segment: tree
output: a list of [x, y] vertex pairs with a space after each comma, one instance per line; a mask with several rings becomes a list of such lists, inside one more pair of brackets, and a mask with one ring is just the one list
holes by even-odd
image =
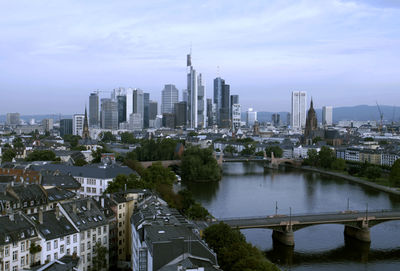
[[214, 158], [212, 150], [210, 148], [202, 149], [196, 146], [186, 149], [181, 159], [181, 170], [182, 180], [187, 181], [217, 181], [221, 179], [221, 170], [215, 158]]
[[16, 156], [16, 152], [12, 149], [5, 149], [7, 150], [3, 151], [2, 156], [2, 162], [12, 162], [12, 161]]
[[346, 168], [346, 163], [344, 159], [340, 158], [339, 159], [335, 159], [332, 164], [332, 169], [340, 171], [344, 171]]
[[206, 209], [198, 203], [194, 203], [188, 210], [187, 212], [187, 216], [192, 219], [199, 220], [204, 220], [210, 215], [207, 209]]
[[307, 153], [307, 158], [303, 160], [304, 165], [317, 166], [318, 166], [319, 162], [318, 151], [317, 153], [316, 149], [309, 149]]
[[79, 158], [74, 162], [74, 166], [83, 166], [87, 164], [89, 163], [85, 162], [87, 161], [81, 158]]
[[224, 154], [230, 154], [232, 157], [233, 153], [237, 153], [237, 151], [235, 147], [231, 145], [229, 145], [225, 147], [224, 150]]
[[395, 186], [400, 187], [400, 159], [397, 159], [392, 166], [389, 177], [389, 179], [393, 186]]
[[369, 166], [365, 171], [365, 176], [369, 179], [376, 179], [380, 177], [381, 175], [381, 168], [380, 168], [376, 166]]
[[107, 189], [103, 192], [106, 193], [113, 193], [125, 190], [125, 188], [128, 189], [143, 188], [147, 188], [144, 182], [142, 182], [136, 174], [131, 174], [127, 176], [123, 174], [119, 174], [116, 178], [114, 178], [112, 182], [109, 183]]
[[329, 147], [325, 146], [323, 146], [320, 151], [318, 155], [319, 159], [320, 166], [324, 168], [329, 168], [331, 167], [333, 162], [336, 158], [334, 153]]
[[312, 143], [315, 144], [320, 141], [322, 141], [322, 138], [318, 136], [312, 139]]
[[93, 263], [92, 271], [97, 271], [106, 270], [107, 268], [107, 258], [108, 250], [106, 247], [102, 246], [100, 242], [98, 242], [94, 245], [93, 252], [94, 255], [92, 259]]
[[240, 152], [241, 155], [246, 156], [254, 155], [256, 147], [252, 144], [247, 144], [244, 149]]
[[155, 162], [149, 167], [145, 170], [142, 176], [142, 178], [143, 182], [147, 184], [149, 188], [154, 188], [159, 184], [164, 184], [169, 185], [172, 187], [173, 182], [177, 179], [174, 173], [168, 168], [164, 168], [160, 162]]
[[281, 158], [283, 154], [283, 151], [279, 146], [275, 145], [273, 146], [267, 146], [265, 150], [267, 156], [270, 157], [271, 157], [271, 153], [274, 153], [274, 157], [279, 158]]
[[101, 141], [104, 142], [111, 142], [116, 141], [116, 137], [109, 131], [105, 132], [103, 132], [101, 136]]
[[127, 144], [134, 144], [140, 141], [136, 139], [135, 139], [134, 135], [132, 133], [128, 132], [124, 132], [120, 134], [121, 140], [122, 143]]
[[57, 159], [57, 158], [54, 152], [50, 150], [34, 150], [33, 152], [29, 153], [26, 159], [26, 161], [56, 161]]
[[14, 137], [13, 144], [13, 145], [15, 149], [18, 148], [23, 148], [24, 146], [23, 142], [22, 144], [22, 139], [18, 137], [16, 137], [15, 139]]

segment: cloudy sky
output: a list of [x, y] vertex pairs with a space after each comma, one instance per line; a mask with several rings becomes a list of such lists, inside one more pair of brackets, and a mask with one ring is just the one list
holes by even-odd
[[343, 106], [361, 104], [375, 104], [376, 99], [380, 104], [395, 105], [400, 103], [400, 0], [301, 0], [217, 1], [213, 0], [161, 1], [106, 1], [98, 0], [76, 1], [17, 1], [0, 0], [0, 114], [17, 111], [24, 114], [53, 113], [68, 114], [82, 112], [90, 92], [97, 89], [106, 91], [118, 87], [137, 87], [151, 93], [151, 99], [159, 100], [164, 83], [174, 83], [180, 90], [185, 88], [186, 78], [185, 58], [192, 45], [194, 67], [205, 77], [208, 97], [212, 96], [212, 81], [219, 73], [231, 86], [231, 92], [240, 95], [241, 102], [245, 108], [252, 106], [259, 111], [289, 111], [291, 90], [304, 90], [313, 97], [317, 108], [324, 105]]

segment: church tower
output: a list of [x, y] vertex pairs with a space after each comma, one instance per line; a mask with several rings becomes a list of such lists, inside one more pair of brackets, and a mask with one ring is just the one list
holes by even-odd
[[90, 139], [90, 136], [88, 124], [87, 111], [86, 107], [85, 106], [85, 113], [84, 122], [83, 126], [82, 139]]
[[310, 107], [307, 114], [305, 130], [304, 137], [307, 145], [308, 144], [312, 144], [312, 140], [314, 136], [314, 131], [316, 131], [318, 129], [318, 125], [316, 113], [313, 107], [313, 101], [311, 97], [311, 100]]

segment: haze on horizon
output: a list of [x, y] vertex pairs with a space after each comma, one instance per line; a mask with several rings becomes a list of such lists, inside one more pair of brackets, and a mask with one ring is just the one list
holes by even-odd
[[400, 65], [400, 0], [330, 0], [322, 1], [302, 0], [249, 1], [245, 4], [241, 1], [112, 1], [0, 1], [0, 114], [15, 112], [26, 114], [58, 113], [69, 114], [82, 112], [90, 92], [97, 89], [108, 90], [119, 87], [135, 87], [151, 93], [151, 98], [160, 101], [160, 93], [165, 83], [174, 83], [180, 91], [186, 87], [186, 56], [192, 44], [193, 64], [206, 80], [207, 97], [212, 97], [212, 80], [219, 75], [231, 84], [231, 94], [239, 94], [243, 110], [252, 107], [259, 111], [290, 111], [290, 93], [294, 90], [305, 90], [318, 109], [324, 105], [343, 106], [362, 104], [374, 105], [376, 100], [381, 104], [400, 105]]

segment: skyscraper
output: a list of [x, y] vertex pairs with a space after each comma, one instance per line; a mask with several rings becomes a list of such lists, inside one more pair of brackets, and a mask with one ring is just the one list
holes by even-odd
[[305, 127], [306, 121], [306, 102], [307, 100], [305, 91], [293, 91], [292, 93], [291, 114], [291, 128], [294, 129], [300, 129]]
[[99, 127], [99, 98], [98, 93], [94, 92], [90, 94], [89, 99], [89, 126], [94, 127]]
[[129, 124], [130, 120], [130, 116], [133, 112], [133, 90], [132, 88], [128, 88], [126, 91], [126, 120]]
[[185, 88], [183, 91], [182, 89], [182, 101], [186, 102], [187, 104], [188, 102], [188, 92]]
[[230, 86], [227, 84], [225, 84], [225, 80], [219, 77], [218, 77], [214, 79], [214, 104], [216, 104], [217, 116], [217, 122], [218, 126], [222, 128], [226, 128], [230, 127], [230, 114], [231, 110], [230, 105]]
[[212, 99], [208, 99], [206, 100], [207, 102], [207, 126], [210, 127], [214, 125], [213, 120], [213, 106]]
[[178, 127], [186, 127], [187, 122], [186, 115], [187, 103], [183, 101], [178, 103], [177, 103], [173, 106], [175, 106], [174, 114], [175, 112], [175, 126]]
[[103, 129], [110, 129], [114, 130], [118, 129], [118, 107], [117, 102], [107, 98], [108, 99], [101, 99], [101, 125]]
[[231, 95], [230, 98], [230, 117], [232, 121], [233, 118], [232, 113], [232, 111], [233, 113], [232, 108], [234, 104], [239, 104], [239, 95]]
[[333, 123], [333, 107], [331, 106], [323, 106], [322, 111], [322, 121], [323, 125], [331, 126]]
[[178, 104], [179, 96], [179, 92], [175, 85], [171, 84], [166, 84], [163, 89], [162, 92], [162, 97], [161, 112], [162, 114], [167, 113], [173, 113], [174, 111], [174, 106], [177, 102]]
[[84, 114], [76, 114], [74, 115], [73, 116], [73, 135], [77, 135], [82, 136], [84, 120]]
[[125, 95], [121, 96], [119, 94], [116, 98], [118, 109], [118, 124], [123, 123], [121, 122], [126, 122], [126, 104], [127, 102], [126, 97]]
[[157, 116], [158, 112], [158, 103], [155, 101], [150, 101], [149, 104], [149, 120], [155, 120]]
[[144, 128], [149, 128], [149, 116], [150, 110], [149, 106], [150, 100], [150, 93], [144, 93], [144, 109], [143, 124]]
[[73, 132], [72, 131], [73, 123], [72, 119], [61, 119], [60, 122], [60, 136], [63, 137], [65, 135], [72, 135]]
[[234, 131], [236, 131], [240, 128], [241, 124], [241, 105], [237, 103], [234, 103], [232, 107], [232, 127]]
[[206, 108], [206, 102], [205, 98], [206, 94], [206, 90], [203, 82], [202, 75], [203, 74], [199, 74], [198, 77], [198, 84], [197, 107], [197, 114], [198, 128], [205, 128], [206, 126], [206, 114], [205, 116]]
[[281, 123], [280, 116], [281, 115], [277, 113], [273, 113], [275, 114], [272, 114], [271, 119], [272, 125], [276, 127], [279, 127]]
[[[133, 89], [133, 113], [140, 114], [142, 119], [142, 124], [143, 125], [144, 114], [144, 93], [143, 91], [139, 89], [135, 89], [134, 91]], [[142, 126], [142, 128], [144, 127]]]
[[188, 127], [193, 128], [197, 128], [198, 126], [198, 116], [197, 112], [198, 108], [198, 103], [197, 99], [198, 93], [198, 83], [197, 74], [191, 63], [191, 54], [187, 54], [187, 80], [188, 102]]
[[247, 112], [246, 113], [246, 125], [249, 127], [253, 126], [254, 124], [257, 120], [257, 112], [252, 109], [254, 108], [249, 108]]
[[18, 125], [20, 122], [20, 114], [18, 113], [7, 113], [6, 118], [6, 123], [9, 125]]

